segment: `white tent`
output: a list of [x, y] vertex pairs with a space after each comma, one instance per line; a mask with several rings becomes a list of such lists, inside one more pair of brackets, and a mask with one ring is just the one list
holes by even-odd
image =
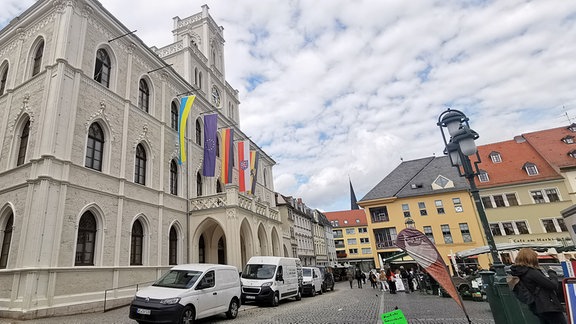
[[[514, 250], [525, 248], [542, 249], [555, 248], [559, 248], [564, 246], [561, 242], [555, 242], [537, 243], [533, 242], [527, 243], [500, 243], [496, 244], [497, 251]], [[456, 252], [456, 256], [461, 258], [473, 256], [490, 252], [488, 245], [479, 247], [467, 250]]]

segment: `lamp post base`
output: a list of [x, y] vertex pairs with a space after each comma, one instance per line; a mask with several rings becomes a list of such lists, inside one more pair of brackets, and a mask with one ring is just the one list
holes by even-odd
[[480, 272], [490, 307], [496, 324], [523, 324], [540, 323], [539, 319], [529, 310], [528, 306], [519, 302], [512, 292], [507, 283], [507, 275], [504, 268], [504, 263], [494, 264], [495, 272], [491, 271], [484, 271]]

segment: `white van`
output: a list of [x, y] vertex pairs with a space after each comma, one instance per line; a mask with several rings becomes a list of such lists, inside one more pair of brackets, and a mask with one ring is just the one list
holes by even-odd
[[131, 303], [129, 317], [139, 323], [192, 323], [194, 320], [225, 312], [227, 317], [231, 319], [236, 318], [240, 305], [241, 290], [240, 286], [239, 273], [236, 267], [227, 265], [207, 264], [188, 264], [175, 266], [153, 284], [138, 291]]
[[241, 275], [242, 291], [241, 301], [244, 303], [249, 301], [260, 302], [266, 302], [273, 306], [277, 306], [280, 300], [293, 297], [297, 300], [301, 300], [302, 276], [302, 268], [300, 259], [296, 258], [291, 258], [268, 256], [254, 256], [248, 262]]
[[302, 293], [310, 295], [313, 297], [317, 294], [322, 294], [323, 277], [321, 272], [319, 268], [315, 267], [303, 267], [303, 278]]

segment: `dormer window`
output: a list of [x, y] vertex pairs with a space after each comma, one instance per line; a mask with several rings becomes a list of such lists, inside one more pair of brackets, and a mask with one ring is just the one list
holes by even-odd
[[562, 139], [563, 142], [567, 144], [574, 144], [574, 136], [568, 135], [563, 138]]
[[489, 177], [487, 172], [483, 170], [480, 170], [479, 174], [478, 172], [478, 177], [480, 182], [487, 182], [489, 181]]
[[573, 158], [576, 158], [576, 150], [571, 150], [573, 151], [568, 152], [568, 155]]
[[443, 188], [448, 184], [449, 180], [446, 178], [442, 176], [439, 176], [435, 181], [435, 185], [436, 183], [439, 187]]
[[572, 132], [576, 132], [576, 123], [572, 123], [568, 128], [568, 130], [570, 130]]
[[489, 156], [491, 159], [493, 163], [501, 163], [502, 161], [502, 159], [500, 153], [494, 151], [490, 153]]
[[535, 164], [534, 163], [526, 162], [523, 167], [529, 176], [533, 176], [538, 174], [538, 170]]

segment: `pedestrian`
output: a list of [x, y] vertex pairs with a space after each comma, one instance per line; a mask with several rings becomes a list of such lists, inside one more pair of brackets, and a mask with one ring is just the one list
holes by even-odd
[[533, 295], [535, 300], [532, 304], [528, 305], [530, 310], [539, 318], [541, 324], [566, 324], [567, 322], [563, 312], [563, 308], [557, 295], [558, 287], [558, 278], [556, 272], [552, 270], [548, 271], [549, 278], [546, 277], [539, 267], [537, 258], [538, 254], [533, 250], [529, 248], [522, 248], [519, 252], [515, 260], [515, 264], [511, 266], [511, 274], [520, 278], [520, 280]]
[[401, 271], [400, 269], [396, 269], [394, 273], [396, 288], [396, 292], [405, 292], [406, 290], [406, 288], [402, 279], [401, 275]]
[[409, 277], [408, 282], [409, 280], [409, 287], [411, 292], [414, 292], [417, 288], [417, 283], [415, 275], [413, 268], [410, 268], [409, 272], [408, 273]]
[[359, 267], [357, 267], [355, 273], [355, 277], [357, 281], [358, 288], [362, 288], [362, 276], [363, 274]]
[[377, 288], [377, 280], [376, 276], [373, 271], [370, 271], [369, 276], [369, 278], [372, 288], [375, 289]]
[[354, 273], [350, 268], [347, 272], [347, 276], [350, 286], [351, 290], [353, 287], [353, 285]]
[[405, 289], [404, 289], [406, 293], [410, 293], [411, 289], [410, 288], [410, 277], [408, 271], [403, 267], [405, 266], [400, 266], [400, 275], [403, 285]]
[[381, 291], [385, 291], [389, 290], [388, 286], [388, 282], [385, 270], [383, 269], [381, 269], [379, 275], [379, 279], [381, 287]]
[[396, 283], [396, 278], [394, 272], [390, 269], [389, 268], [386, 274], [387, 280], [391, 294], [396, 294], [396, 286], [395, 281]]

